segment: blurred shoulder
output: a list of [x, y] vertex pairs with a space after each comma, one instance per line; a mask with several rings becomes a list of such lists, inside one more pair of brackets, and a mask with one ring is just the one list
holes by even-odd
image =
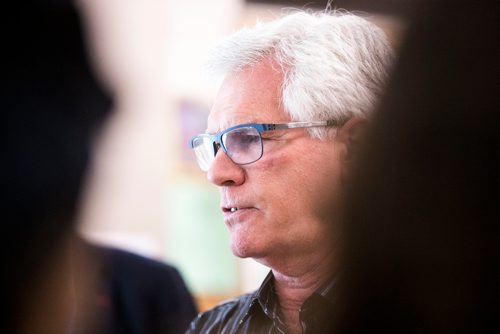
[[180, 274], [176, 267], [166, 262], [151, 258], [126, 250], [113, 247], [96, 244], [87, 243], [85, 246], [88, 251], [100, 265], [104, 275], [108, 277], [113, 277], [119, 281], [126, 279], [130, 281], [139, 281], [145, 284], [153, 283], [157, 281], [163, 281], [162, 285], [184, 286], [184, 283]]
[[237, 327], [247, 314], [256, 298], [254, 293], [249, 293], [224, 302], [205, 312], [199, 314], [191, 323], [186, 333], [232, 333], [236, 331]]

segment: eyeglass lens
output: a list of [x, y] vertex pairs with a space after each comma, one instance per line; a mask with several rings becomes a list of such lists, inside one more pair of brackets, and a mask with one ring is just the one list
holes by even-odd
[[203, 171], [207, 171], [209, 169], [210, 165], [214, 158], [215, 154], [213, 144], [211, 140], [208, 136], [201, 136], [193, 139], [193, 146], [197, 161], [200, 167]]
[[222, 141], [228, 155], [232, 161], [238, 164], [247, 164], [258, 160], [262, 155], [262, 141], [259, 133], [255, 128], [249, 127], [245, 127], [232, 130], [226, 133], [222, 137]]
[[[263, 151], [261, 136], [255, 128], [248, 127], [234, 129], [222, 135], [221, 141], [226, 152], [233, 162], [237, 164], [246, 164], [254, 162], [261, 158]], [[201, 136], [193, 139], [193, 146], [198, 163], [200, 167], [203, 171], [207, 171], [215, 157], [216, 151], [213, 143], [209, 136]]]

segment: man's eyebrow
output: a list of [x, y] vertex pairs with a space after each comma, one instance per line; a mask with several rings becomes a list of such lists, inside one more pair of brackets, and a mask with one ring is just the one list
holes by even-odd
[[210, 132], [207, 127], [206, 131], [205, 129], [205, 133], [209, 134], [213, 134], [218, 133], [234, 126], [240, 125], [243, 124], [269, 124], [267, 123], [263, 123], [254, 119], [245, 119], [245, 120], [237, 122], [237, 123], [228, 123], [219, 127], [218, 128], [215, 132]]

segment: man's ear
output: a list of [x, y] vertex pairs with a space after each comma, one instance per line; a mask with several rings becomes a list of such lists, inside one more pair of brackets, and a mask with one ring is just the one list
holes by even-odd
[[367, 120], [359, 117], [352, 117], [341, 127], [338, 130], [336, 139], [342, 143], [344, 148], [340, 158], [342, 163], [341, 170], [341, 178], [343, 182], [347, 181], [354, 162], [357, 159], [359, 147], [361, 144], [364, 133], [367, 126]]
[[338, 128], [337, 139], [345, 145], [345, 152], [342, 159], [345, 162], [351, 161], [355, 157], [363, 135], [367, 124], [367, 120], [363, 118], [359, 117], [351, 117], [342, 127]]

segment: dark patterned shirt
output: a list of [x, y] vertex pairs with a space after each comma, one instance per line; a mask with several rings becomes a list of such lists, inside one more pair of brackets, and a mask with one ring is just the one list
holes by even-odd
[[[258, 290], [254, 292], [223, 303], [208, 311], [199, 315], [192, 322], [186, 333], [270, 333], [288, 333], [287, 328], [279, 311], [279, 304], [274, 285], [274, 277], [271, 271]], [[302, 328], [302, 333], [322, 333], [327, 332], [333, 304], [333, 288], [335, 281], [331, 280], [327, 282], [305, 301], [300, 310], [300, 320]]]

